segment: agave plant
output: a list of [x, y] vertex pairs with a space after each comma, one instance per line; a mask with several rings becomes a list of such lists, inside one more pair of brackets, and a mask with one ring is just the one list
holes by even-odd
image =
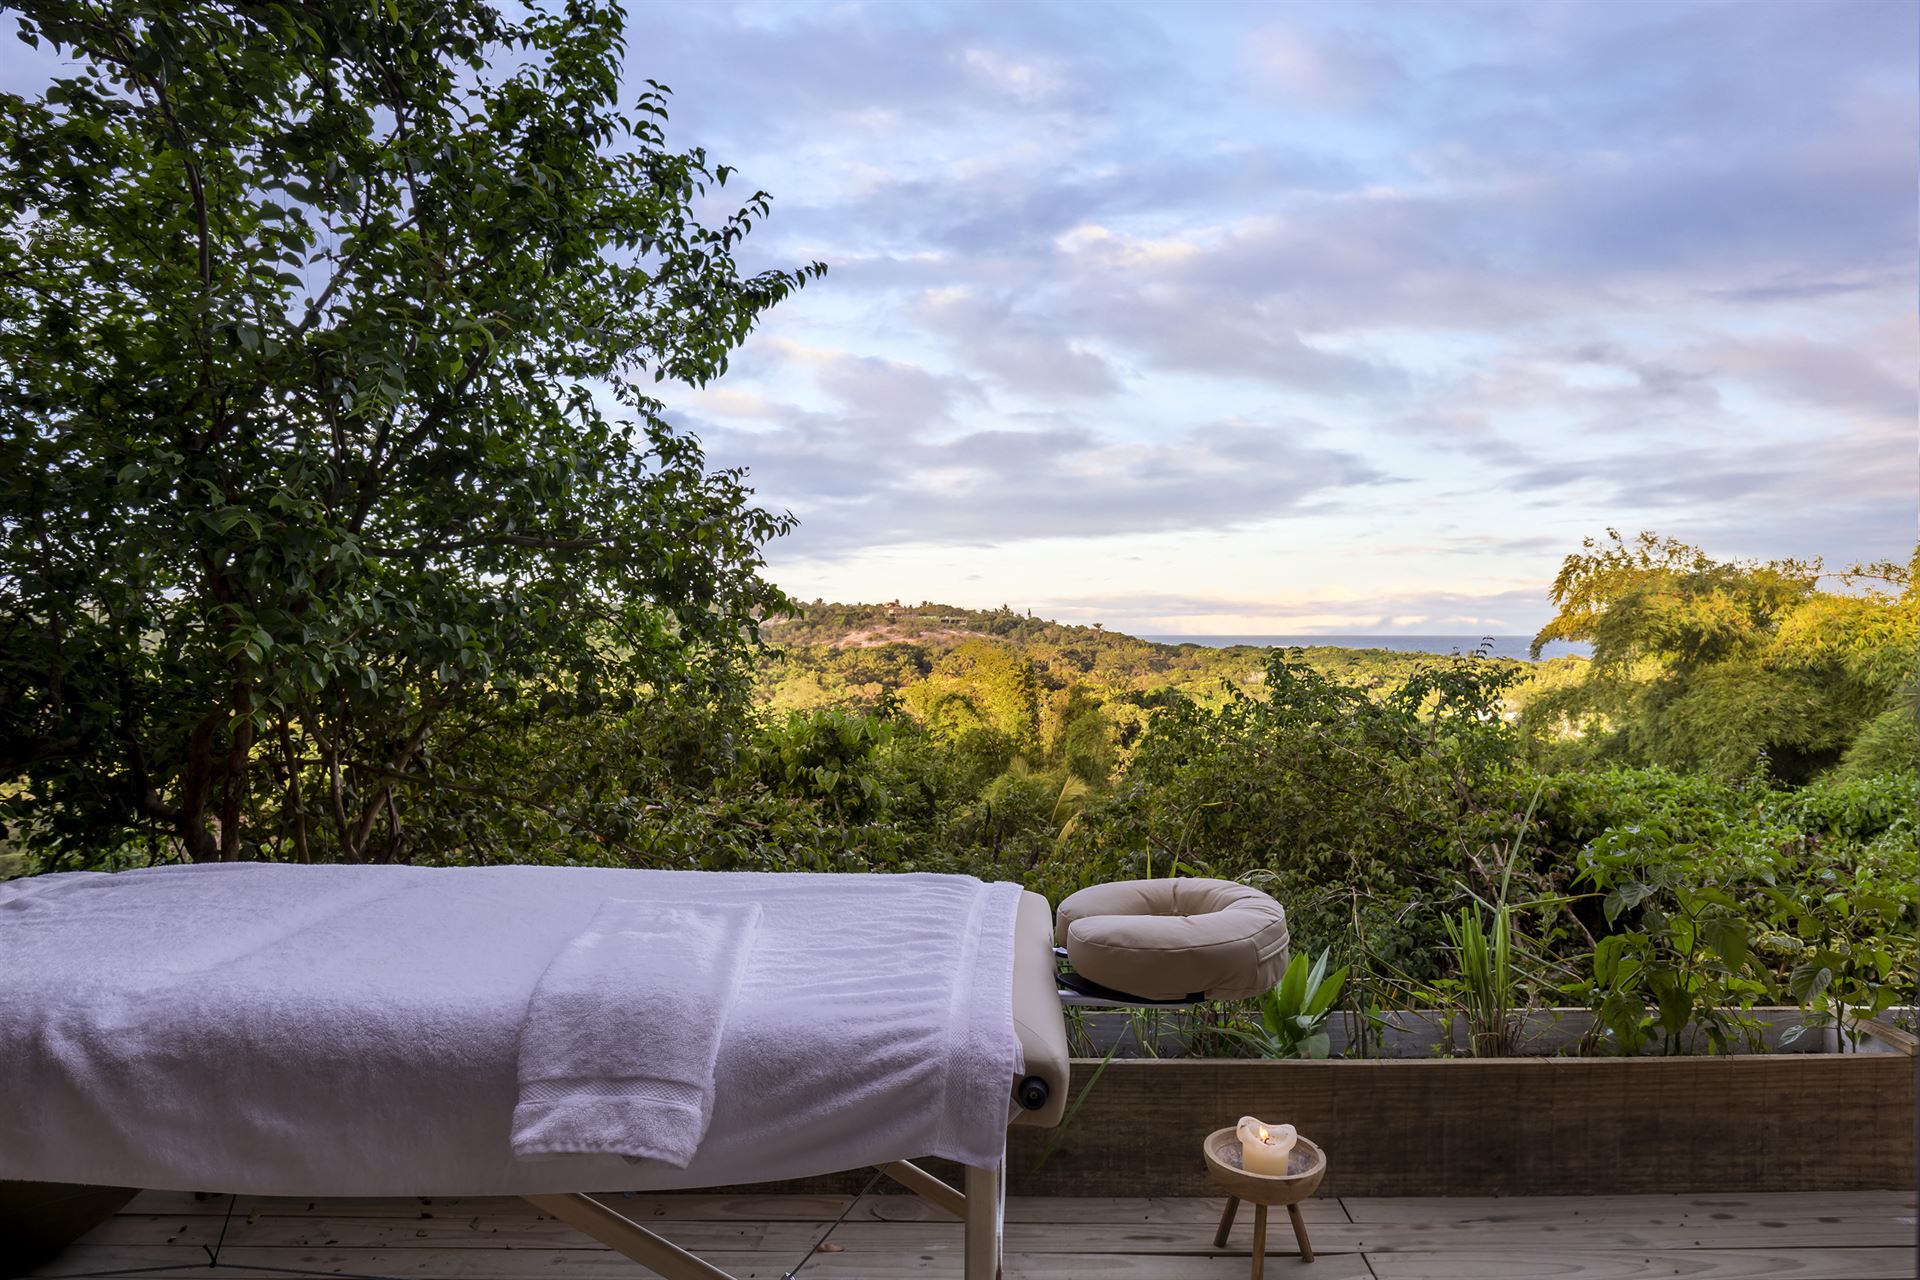
[[1310, 964], [1300, 955], [1292, 957], [1279, 983], [1259, 998], [1263, 1036], [1256, 1037], [1262, 1052], [1269, 1057], [1318, 1059], [1328, 1057], [1331, 1039], [1324, 1028], [1348, 974], [1347, 965], [1329, 970], [1329, 953], [1324, 949]]

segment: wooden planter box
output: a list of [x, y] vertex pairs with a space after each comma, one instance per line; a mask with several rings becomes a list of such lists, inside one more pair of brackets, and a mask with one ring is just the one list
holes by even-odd
[[[1214, 1194], [1199, 1147], [1206, 1134], [1247, 1114], [1292, 1124], [1326, 1150], [1329, 1168], [1320, 1194], [1346, 1196], [1513, 1195], [1686, 1192], [1831, 1191], [1912, 1187], [1914, 1180], [1916, 1068], [1910, 1042], [1894, 1034], [1858, 1053], [1792, 1053], [1721, 1057], [1441, 1059], [1290, 1061], [1175, 1059], [1111, 1061], [1044, 1165], [1039, 1158], [1055, 1134], [1016, 1127], [1009, 1155], [1010, 1188], [1015, 1194], [1133, 1196]], [[1074, 1060], [1075, 1097], [1099, 1067], [1099, 1060]]]
[[[1365, 1052], [1353, 1052], [1355, 1025], [1350, 1015], [1335, 1016], [1327, 1025], [1331, 1058], [1424, 1059], [1467, 1056], [1471, 1038], [1465, 1016], [1432, 1010], [1385, 1012]], [[1125, 1011], [1101, 1010], [1081, 1013], [1077, 1045], [1098, 1058], [1116, 1047], [1119, 1058], [1157, 1057], [1166, 1058], [1206, 1057], [1190, 1040], [1179, 1019], [1145, 1027], [1150, 1047], [1141, 1045], [1140, 1026]], [[1519, 1057], [1581, 1056], [1583, 1042], [1597, 1029], [1595, 1015], [1583, 1007], [1529, 1009], [1519, 1020]], [[1759, 1026], [1766, 1053], [1820, 1054], [1847, 1050], [1834, 1026], [1808, 1027], [1806, 1012], [1792, 1007], [1757, 1007], [1746, 1013]], [[1866, 1052], [1910, 1052], [1911, 1038], [1894, 1028], [1875, 1023], [1882, 1030], [1860, 1046]], [[1704, 1055], [1708, 1040], [1695, 1028], [1687, 1033], [1688, 1048]], [[1742, 1041], [1735, 1051], [1746, 1052]]]

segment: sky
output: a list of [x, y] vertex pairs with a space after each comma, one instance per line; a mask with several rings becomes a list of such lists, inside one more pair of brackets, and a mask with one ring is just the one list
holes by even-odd
[[[760, 502], [801, 522], [767, 549], [770, 576], [796, 598], [999, 606], [1144, 634], [1530, 634], [1552, 614], [1547, 590], [1563, 557], [1610, 528], [1680, 537], [1723, 557], [1905, 560], [1920, 533], [1916, 416], [1920, 0], [1657, 3], [1645, 0], [1198, 3], [631, 0], [625, 97], [653, 78], [674, 89], [667, 141], [736, 168], [728, 200], [765, 188], [775, 201], [741, 254], [750, 269], [825, 261], [830, 273], [770, 311], [724, 377], [704, 388], [662, 387], [669, 421], [701, 438], [713, 466], [746, 467]], [[0, 87], [34, 89], [47, 67], [7, 38]]]
[[1723, 556], [1906, 559], [1916, 538], [1916, 42], [1915, 3], [1656, 3], [783, 3], [636, 3], [630, 10], [628, 73], [672, 86], [671, 144], [702, 147], [775, 199], [745, 258], [757, 267], [824, 260], [830, 274], [775, 309], [715, 384], [666, 392], [670, 420], [701, 437], [714, 464], [748, 467], [760, 500], [801, 520], [767, 552], [773, 578], [797, 598], [997, 605], [1144, 633], [1530, 633], [1552, 613], [1546, 590], [1563, 556], [1610, 528], [1675, 535]]

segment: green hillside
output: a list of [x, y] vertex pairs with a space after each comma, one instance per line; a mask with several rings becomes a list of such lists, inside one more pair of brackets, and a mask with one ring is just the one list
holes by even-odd
[[[1268, 649], [1257, 646], [1214, 647], [1153, 642], [1101, 627], [1059, 623], [1009, 609], [973, 610], [942, 604], [848, 604], [814, 601], [796, 617], [768, 623], [762, 631], [771, 649], [758, 666], [763, 702], [778, 711], [833, 706], [879, 707], [889, 693], [900, 698], [924, 682], [956, 679], [974, 665], [982, 641], [1000, 647], [1030, 666], [1041, 697], [1080, 686], [1096, 687], [1112, 696], [1149, 695], [1170, 689], [1205, 703], [1219, 700], [1225, 683], [1251, 689], [1262, 683]], [[1437, 660], [1434, 655], [1328, 645], [1295, 649], [1298, 658], [1326, 675], [1364, 687], [1381, 687]], [[1580, 658], [1558, 658], [1538, 665], [1500, 659], [1495, 664], [1518, 672], [1555, 671], [1561, 680], [1585, 663]]]

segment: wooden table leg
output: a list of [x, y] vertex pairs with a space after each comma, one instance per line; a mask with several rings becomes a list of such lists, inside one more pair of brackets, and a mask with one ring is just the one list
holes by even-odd
[[1251, 1274], [1252, 1280], [1262, 1280], [1264, 1268], [1264, 1258], [1266, 1241], [1267, 1207], [1264, 1203], [1256, 1205], [1254, 1235], [1252, 1249], [1252, 1263]]
[[1216, 1249], [1225, 1249], [1240, 1199], [1235, 1196], [1228, 1196], [1213, 1243]]
[[1298, 1204], [1289, 1204], [1287, 1207], [1293, 1229], [1303, 1263], [1310, 1263], [1314, 1261], [1314, 1257], [1303, 1216]]

